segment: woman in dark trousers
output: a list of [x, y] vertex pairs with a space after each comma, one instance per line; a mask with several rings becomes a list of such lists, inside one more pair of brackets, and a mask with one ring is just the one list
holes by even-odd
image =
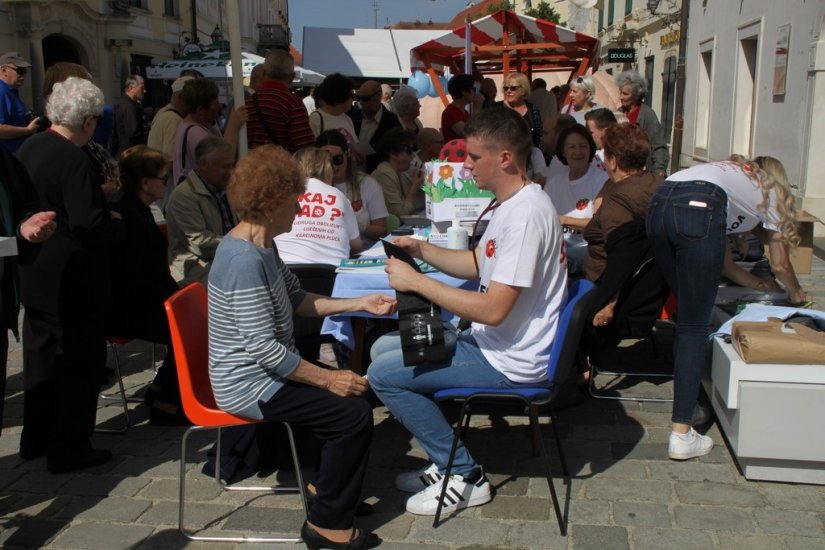
[[31, 459], [46, 454], [49, 472], [61, 473], [102, 464], [111, 459], [111, 451], [92, 448], [90, 437], [94, 429], [98, 395], [106, 359], [104, 316], [111, 305], [107, 256], [109, 244], [118, 240], [123, 232], [119, 216], [109, 212], [95, 169], [82, 147], [91, 139], [103, 111], [103, 92], [86, 79], [71, 77], [56, 84], [46, 103], [46, 113], [52, 124], [51, 128], [26, 140], [17, 155], [28, 171], [40, 201], [40, 208], [55, 211], [57, 227], [53, 236], [41, 245], [35, 259], [21, 269], [22, 301], [25, 307], [23, 348], [24, 358], [24, 416], [20, 447], [21, 457]]
[[796, 304], [805, 300], [805, 293], [799, 284], [789, 259], [789, 247], [798, 244], [793, 198], [783, 165], [773, 157], [761, 157], [751, 160], [736, 156], [727, 161], [702, 164], [673, 173], [658, 189], [651, 200], [646, 219], [646, 227], [654, 258], [672, 291], [678, 297], [678, 317], [674, 350], [674, 400], [668, 454], [671, 459], [682, 460], [709, 454], [713, 445], [711, 438], [695, 432], [691, 424], [705, 362], [705, 350], [712, 310], [722, 274], [735, 283], [762, 291], [780, 291], [780, 287], [772, 277], [761, 278], [744, 270], [733, 262], [731, 250], [726, 244], [726, 235], [754, 231], [769, 247], [771, 268], [787, 292], [791, 302]]
[[118, 166], [122, 197], [110, 207], [121, 215], [126, 229], [125, 241], [110, 248], [110, 263], [114, 308], [106, 317], [106, 335], [134, 338], [167, 345], [167, 355], [146, 395], [146, 401], [150, 406], [150, 423], [158, 425], [178, 424], [187, 422], [180, 410], [180, 400], [169, 328], [163, 301], [178, 290], [178, 286], [170, 274], [167, 259], [167, 241], [155, 222], [150, 205], [164, 196], [170, 169], [169, 159], [161, 152], [144, 145], [138, 145], [123, 151]]

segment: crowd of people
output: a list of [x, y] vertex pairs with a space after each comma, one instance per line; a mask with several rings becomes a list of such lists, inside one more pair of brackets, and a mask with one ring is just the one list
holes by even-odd
[[[415, 514], [434, 516], [443, 484], [448, 484], [444, 512], [487, 503], [493, 496], [483, 468], [460, 441], [449, 480], [444, 477], [454, 431], [431, 396], [440, 389], [462, 385], [509, 388], [547, 384], [549, 353], [571, 278], [587, 277], [596, 288], [584, 301], [588, 323], [581, 346], [588, 361], [596, 361], [632, 329], [650, 328], [670, 291], [678, 300], [673, 414], [668, 456], [679, 461], [708, 454], [713, 442], [692, 427], [711, 312], [720, 278], [764, 291], [786, 291], [792, 304], [806, 300], [787, 255], [798, 240], [790, 185], [781, 163], [771, 157], [733, 157], [668, 173], [667, 139], [655, 114], [643, 101], [647, 83], [634, 71], [616, 77], [622, 104], [616, 113], [595, 103], [595, 86], [589, 75], [572, 78], [568, 93], [547, 90], [546, 82], [515, 72], [504, 76], [501, 102], [494, 82], [456, 74], [446, 86], [452, 101], [441, 114], [441, 129], [423, 127], [416, 91], [405, 86], [396, 91], [372, 79], [358, 84], [342, 74], [328, 75], [313, 95], [314, 109], [289, 89], [295, 65], [288, 52], [269, 53], [244, 104], [230, 109], [223, 130], [218, 123], [223, 111], [216, 83], [196, 74], [183, 75], [171, 84], [171, 99], [147, 128], [142, 119], [143, 78], [126, 77], [123, 96], [114, 103], [109, 136], [97, 137], [106, 118], [103, 94], [84, 66], [60, 62], [47, 70], [44, 119], [26, 117], [16, 92], [30, 65], [14, 51], [0, 57], [0, 93], [9, 98], [0, 114], [0, 188], [2, 235], [18, 237], [19, 255], [2, 257], [2, 381], [5, 385], [7, 330], [17, 331], [18, 299], [23, 303], [24, 415], [19, 454], [27, 461], [45, 455], [49, 472], [66, 472], [105, 463], [112, 452], [91, 446], [98, 395], [105, 378], [107, 334], [171, 345], [162, 303], [178, 289], [194, 281], [207, 286], [209, 298], [209, 371], [217, 404], [226, 411], [253, 419], [287, 421], [306, 430], [323, 443], [318, 469], [310, 487], [313, 504], [301, 536], [313, 546], [368, 548], [380, 543], [375, 535], [354, 526], [372, 435], [371, 397], [379, 399], [419, 442], [430, 460], [420, 471], [399, 473], [395, 487], [412, 494], [405, 508]], [[453, 139], [466, 142], [464, 165], [479, 187], [494, 194], [489, 224], [471, 250], [451, 250], [408, 237], [395, 237], [395, 244], [449, 276], [478, 280], [480, 293], [449, 287], [391, 257], [385, 266], [390, 286], [398, 292], [414, 292], [471, 323], [465, 330], [446, 327], [446, 362], [405, 367], [399, 334], [383, 335], [372, 347], [367, 375], [331, 368], [298, 353], [293, 335], [293, 316], [322, 316], [359, 311], [382, 317], [396, 312], [396, 298], [380, 294], [341, 300], [304, 291], [289, 265], [309, 263], [335, 265], [389, 234], [402, 216], [423, 213], [425, 166]], [[146, 394], [152, 424], [184, 424], [171, 349]], [[735, 264], [725, 236], [751, 230], [767, 244], [773, 277], [756, 276]], [[237, 143], [245, 131], [251, 153], [239, 159]], [[160, 207], [166, 225], [157, 225], [152, 205]]]

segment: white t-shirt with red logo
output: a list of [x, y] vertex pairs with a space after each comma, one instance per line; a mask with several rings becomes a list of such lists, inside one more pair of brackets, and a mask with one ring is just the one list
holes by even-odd
[[[544, 190], [549, 196], [558, 214], [576, 218], [592, 218], [594, 213], [593, 203], [609, 177], [606, 172], [596, 166], [592, 163], [585, 175], [574, 181], [569, 180], [569, 170], [550, 179], [544, 186]], [[586, 242], [581, 231], [566, 227], [563, 230], [567, 248], [586, 246]]]
[[305, 193], [299, 197], [301, 212], [295, 216], [291, 232], [275, 237], [275, 242], [280, 256], [286, 264], [319, 263], [338, 266], [341, 260], [350, 257], [350, 241], [358, 237], [359, 233], [356, 218], [349, 201], [343, 193], [334, 187], [314, 178], [308, 178]]
[[377, 181], [367, 174], [359, 173], [360, 183], [359, 187], [360, 195], [360, 200], [353, 201], [353, 193], [349, 182], [335, 183], [334, 186], [349, 198], [358, 223], [359, 231], [363, 232], [372, 220], [382, 219], [388, 217], [388, 211], [385, 202], [383, 192]]
[[764, 201], [761, 189], [755, 180], [747, 176], [739, 164], [727, 161], [700, 164], [677, 172], [668, 177], [668, 181], [703, 181], [715, 184], [726, 192], [728, 201], [727, 208], [726, 233], [732, 234], [750, 231], [760, 223], [767, 229], [777, 231], [779, 216], [776, 211], [777, 196], [774, 190], [769, 193], [769, 200], [764, 212], [757, 207]]
[[473, 322], [472, 331], [481, 351], [490, 364], [512, 381], [522, 383], [534, 383], [546, 381], [550, 348], [556, 333], [560, 312], [566, 300], [567, 276], [566, 260], [558, 215], [539, 185], [530, 183], [491, 212], [492, 216], [478, 247], [480, 279], [480, 291], [485, 293], [492, 281], [520, 288], [520, 294], [505, 320], [496, 327]]

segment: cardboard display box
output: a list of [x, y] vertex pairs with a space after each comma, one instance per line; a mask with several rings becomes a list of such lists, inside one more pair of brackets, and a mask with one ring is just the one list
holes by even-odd
[[[797, 248], [790, 250], [790, 260], [796, 274], [809, 274], [811, 270], [813, 251], [814, 227], [815, 223], [824, 223], [806, 211], [801, 211], [798, 215], [798, 232], [801, 240]], [[765, 245], [765, 253], [768, 257], [768, 247]]]
[[494, 196], [490, 191], [481, 190], [477, 187], [471, 174], [463, 168], [462, 163], [434, 161], [425, 164], [426, 175], [424, 191], [426, 195], [426, 217], [433, 222], [448, 222], [454, 219], [465, 221], [474, 221], [490, 203]]

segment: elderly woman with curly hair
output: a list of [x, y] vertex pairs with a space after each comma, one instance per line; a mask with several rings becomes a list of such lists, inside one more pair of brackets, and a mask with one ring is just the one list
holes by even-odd
[[28, 171], [43, 209], [56, 211], [56, 230], [52, 238], [43, 243], [35, 259], [21, 270], [22, 300], [25, 307], [23, 348], [24, 356], [24, 415], [19, 454], [26, 460], [47, 454], [47, 467], [51, 473], [61, 473], [102, 464], [111, 459], [111, 451], [92, 449], [90, 438], [94, 428], [98, 394], [105, 365], [104, 315], [111, 307], [107, 252], [109, 244], [122, 235], [122, 224], [110, 214], [94, 167], [82, 149], [91, 139], [103, 111], [103, 92], [85, 78], [71, 77], [55, 84], [46, 104], [46, 114], [52, 125], [50, 129], [27, 139], [19, 151], [19, 158]]
[[579, 124], [586, 125], [585, 114], [590, 111], [601, 107], [601, 105], [595, 103], [594, 99], [596, 91], [596, 87], [593, 80], [590, 76], [584, 75], [575, 78], [569, 85], [569, 103], [562, 110], [563, 114], [568, 114], [574, 117]]
[[370, 403], [362, 397], [369, 387], [366, 378], [347, 370], [325, 370], [306, 361], [296, 351], [292, 329], [293, 312], [306, 316], [326, 316], [344, 312], [363, 310], [378, 316], [393, 313], [396, 303], [392, 297], [378, 294], [349, 299], [335, 299], [304, 292], [273, 246], [273, 237], [290, 231], [298, 207], [298, 199], [305, 191], [302, 170], [284, 149], [264, 144], [238, 162], [229, 187], [229, 200], [241, 221], [220, 242], [209, 276], [209, 373], [218, 407], [228, 412], [256, 420], [284, 421], [306, 428], [323, 442], [319, 472], [310, 492], [313, 502], [307, 521], [301, 529], [302, 538], [310, 548], [371, 548], [381, 542], [375, 534], [353, 527], [353, 519], [367, 465], [373, 423]]
[[674, 401], [668, 453], [671, 459], [682, 460], [705, 455], [712, 450], [712, 438], [696, 433], [690, 424], [697, 400], [704, 363], [708, 328], [720, 278], [723, 274], [735, 283], [762, 291], [781, 290], [772, 277], [761, 278], [744, 270], [733, 262], [731, 250], [726, 246], [726, 235], [752, 231], [768, 244], [771, 268], [794, 304], [806, 299], [789, 259], [789, 248], [799, 242], [795, 221], [793, 198], [782, 163], [771, 157], [758, 157], [752, 161], [736, 155], [727, 161], [700, 164], [672, 174], [655, 192], [647, 212], [646, 227], [654, 258], [671, 289], [678, 297], [678, 318], [675, 343], [674, 383]]
[[669, 159], [667, 140], [664, 129], [654, 111], [647, 105], [642, 102], [647, 92], [647, 80], [636, 72], [628, 70], [621, 73], [616, 77], [616, 82], [619, 87], [621, 107], [621, 111], [625, 113], [630, 123], [639, 126], [646, 132], [651, 144], [651, 154], [646, 166], [649, 171], [658, 172], [662, 177], [666, 176]]

